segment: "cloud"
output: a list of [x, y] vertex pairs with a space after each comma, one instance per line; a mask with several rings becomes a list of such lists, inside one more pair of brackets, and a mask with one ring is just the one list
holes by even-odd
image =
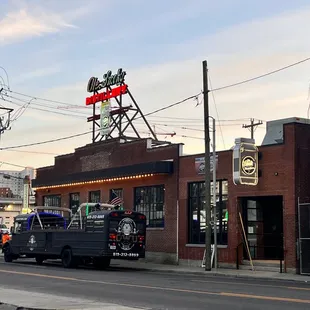
[[53, 14], [48, 14], [41, 12], [40, 16], [30, 15], [26, 10], [22, 9], [20, 11], [8, 13], [0, 22], [0, 44], [2, 45], [12, 43], [20, 40], [27, 39], [34, 36], [41, 36], [45, 34], [49, 34], [58, 32], [64, 28], [73, 28], [74, 26], [65, 22], [59, 15]]
[[42, 68], [32, 71], [20, 74], [19, 76], [14, 79], [14, 84], [23, 83], [29, 80], [39, 78], [47, 77], [61, 72], [62, 68], [60, 64], [55, 64], [54, 66], [50, 67]]
[[[233, 83], [274, 70], [309, 56], [310, 44], [306, 38], [310, 23], [310, 7], [302, 10], [227, 28], [211, 35], [180, 44], [163, 51], [162, 59], [165, 59], [165, 52], [182, 54], [182, 60], [152, 64], [137, 67], [123, 66], [127, 73], [126, 79], [132, 93], [144, 113], [150, 112], [200, 92], [202, 88], [202, 60], [207, 58], [209, 65], [209, 72], [213, 88]], [[307, 99], [309, 84], [309, 62], [256, 81], [214, 93], [216, 109], [211, 92], [209, 97], [210, 115], [217, 117], [217, 111], [221, 120], [234, 120], [221, 122], [222, 126], [216, 128], [216, 144], [218, 150], [231, 147], [236, 137], [250, 137], [249, 131], [242, 128], [242, 123], [247, 123], [247, 119], [253, 117], [258, 119], [267, 120], [297, 116], [306, 117], [308, 104]], [[203, 105], [196, 106], [196, 101], [190, 100], [175, 107], [148, 118], [160, 133], [175, 131], [177, 135], [169, 140], [175, 142], [184, 142], [186, 153], [202, 152], [204, 148], [203, 133]], [[67, 120], [69, 126], [66, 130], [57, 120], [57, 116], [51, 116], [47, 113], [33, 112], [40, 117], [44, 116], [45, 125], [36, 129], [31, 138], [38, 142], [43, 136], [47, 139], [58, 136], [87, 131], [90, 125], [83, 120]], [[85, 105], [87, 78], [81, 80], [75, 77], [72, 84], [43, 91], [36, 95], [46, 98], [67, 102], [81, 106]], [[50, 149], [64, 153], [75, 147], [90, 142], [90, 136], [49, 145]], [[37, 165], [51, 164], [53, 159], [36, 159], [28, 156], [29, 164]], [[258, 143], [262, 142], [265, 132], [265, 124], [256, 130], [255, 135]], [[115, 71], [119, 69], [98, 65], [96, 69], [97, 75], [100, 76], [109, 69]], [[22, 139], [12, 131], [7, 139], [17, 144], [21, 143]], [[54, 134], [52, 124], [62, 129]], [[123, 104], [131, 103], [130, 99], [126, 97]], [[89, 76], [95, 74], [89, 71]], [[164, 135], [159, 137], [166, 139]]]
[[28, 39], [32, 37], [38, 37], [51, 34], [58, 33], [66, 29], [73, 29], [78, 27], [73, 23], [77, 20], [92, 12], [95, 7], [94, 3], [86, 6], [84, 4], [76, 9], [69, 7], [67, 11], [62, 10], [59, 12], [55, 12], [49, 8], [44, 8], [34, 5], [30, 6], [27, 2], [18, 2], [14, 5], [15, 9], [7, 13], [0, 21], [0, 45], [5, 45]]

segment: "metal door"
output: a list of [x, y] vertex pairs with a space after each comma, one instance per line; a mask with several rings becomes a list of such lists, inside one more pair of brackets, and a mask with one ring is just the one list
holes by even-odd
[[299, 244], [300, 266], [300, 273], [304, 275], [310, 275], [310, 203], [302, 203], [298, 202], [298, 212], [299, 240]]

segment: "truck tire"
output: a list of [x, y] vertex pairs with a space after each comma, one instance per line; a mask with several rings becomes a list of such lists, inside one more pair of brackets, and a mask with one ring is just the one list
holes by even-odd
[[97, 257], [96, 259], [95, 257], [93, 263], [95, 268], [98, 269], [103, 270], [107, 269], [110, 265], [110, 263], [111, 259], [107, 257]]
[[44, 261], [44, 258], [43, 257], [37, 256], [35, 259], [37, 264], [40, 265], [42, 265]]
[[5, 245], [7, 246], [4, 246], [3, 250], [4, 256], [4, 261], [8, 263], [11, 263], [13, 261], [13, 257], [11, 251], [11, 249], [9, 245]]
[[73, 258], [72, 250], [68, 248], [63, 250], [61, 257], [63, 267], [68, 268], [72, 268], [76, 266], [74, 256]]

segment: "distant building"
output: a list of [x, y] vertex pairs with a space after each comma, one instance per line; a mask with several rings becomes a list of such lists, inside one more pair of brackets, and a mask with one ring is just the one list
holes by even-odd
[[0, 190], [0, 197], [13, 197], [13, 194], [10, 188], [8, 187], [1, 187]]
[[[0, 224], [4, 224], [9, 228], [13, 226], [14, 218], [16, 216], [20, 214], [22, 214], [22, 209], [23, 203], [22, 198], [14, 198], [0, 197]], [[34, 208], [35, 202], [35, 197], [31, 196], [29, 197], [29, 201], [30, 209]]]
[[[21, 171], [9, 170], [0, 170], [0, 188], [9, 188], [15, 197], [22, 197], [23, 193], [23, 180], [26, 175], [29, 175], [31, 180], [35, 178], [35, 176], [36, 172], [34, 168], [28, 167]], [[10, 178], [3, 177], [6, 176], [10, 176]]]

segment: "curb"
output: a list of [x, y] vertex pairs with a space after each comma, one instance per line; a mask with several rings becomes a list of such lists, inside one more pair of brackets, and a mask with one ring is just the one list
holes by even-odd
[[11, 309], [9, 310], [58, 310], [56, 309], [49, 309], [37, 308], [33, 308], [18, 306], [10, 304], [5, 303], [1, 303], [0, 301], [0, 309], [2, 309], [2, 307], [7, 307]]
[[290, 279], [282, 278], [276, 277], [278, 278], [273, 278], [265, 276], [247, 275], [238, 274], [220, 273], [212, 271], [211, 272], [203, 271], [192, 271], [176, 270], [168, 269], [168, 270], [157, 268], [135, 267], [117, 266], [117, 268], [119, 268], [144, 271], [152, 272], [171, 273], [184, 274], [209, 277], [221, 277], [244, 279], [262, 280], [266, 281], [279, 282], [288, 282], [303, 283], [309, 285], [310, 285], [310, 277], [304, 276], [305, 277], [304, 281], [303, 279]]

